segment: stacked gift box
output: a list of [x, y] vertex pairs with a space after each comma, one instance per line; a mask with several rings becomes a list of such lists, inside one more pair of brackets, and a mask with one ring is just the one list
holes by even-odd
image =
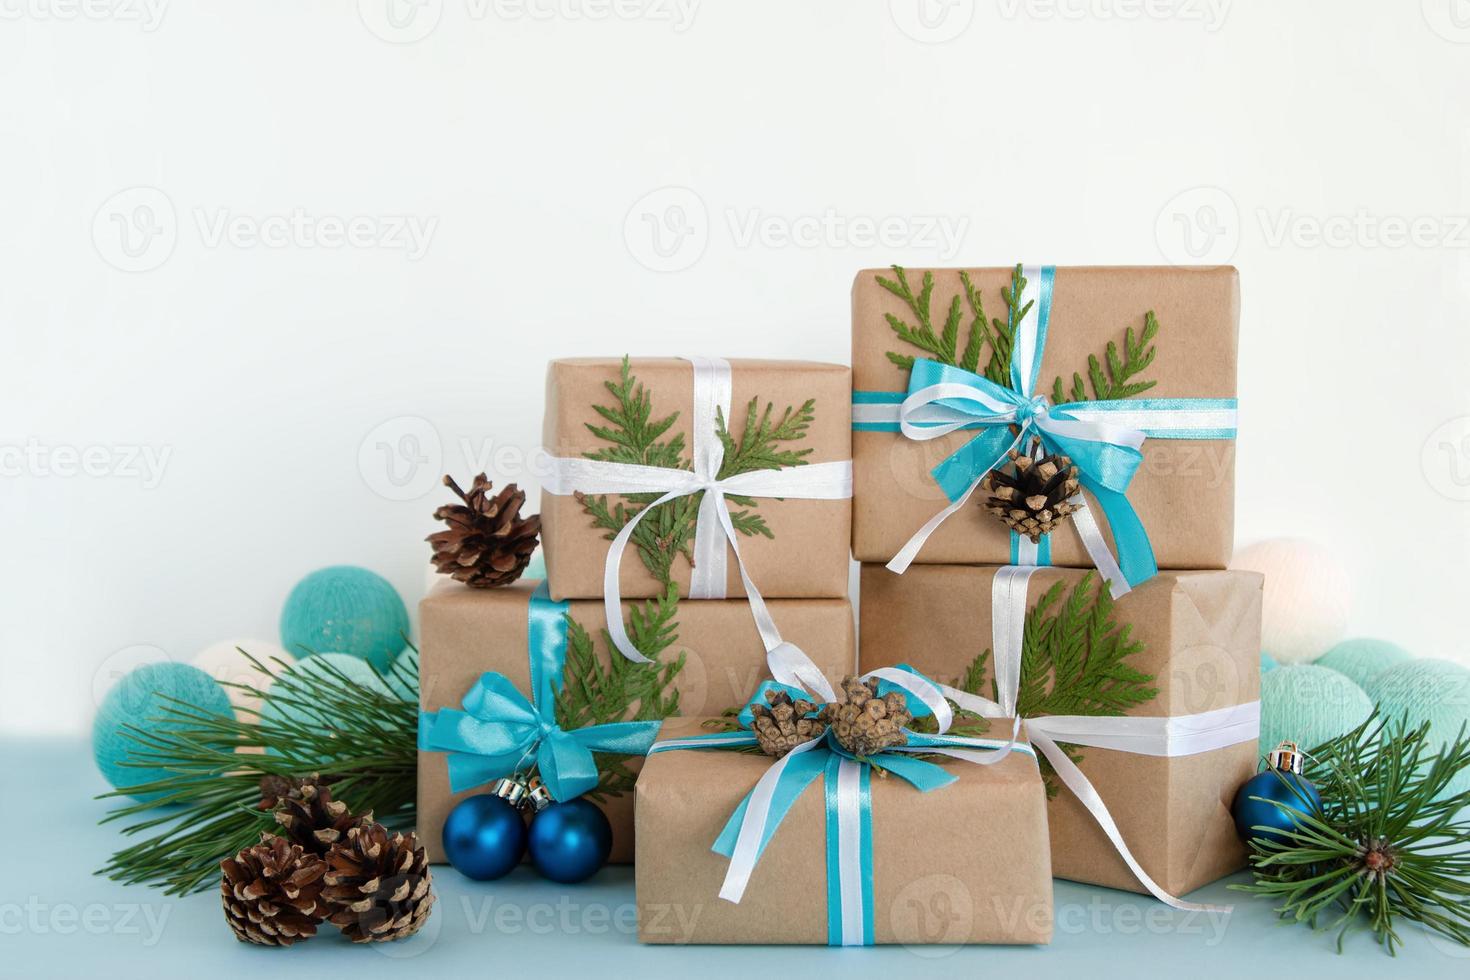
[[[853, 367], [781, 361], [657, 358], [557, 360], [549, 366], [543, 441], [553, 460], [540, 507], [548, 580], [485, 590], [442, 581], [422, 603], [420, 822], [432, 859], [444, 860], [435, 831], [458, 801], [532, 775], [553, 798], [585, 794], [608, 814], [614, 863], [635, 861], [641, 937], [645, 942], [1046, 943], [1052, 934], [1050, 876], [1153, 892], [1167, 901], [1244, 865], [1229, 813], [1233, 790], [1254, 771], [1261, 579], [1224, 569], [1232, 541], [1237, 284], [1234, 269], [1017, 269], [862, 271], [853, 286]], [[848, 595], [849, 559], [862, 561], [860, 631]]]

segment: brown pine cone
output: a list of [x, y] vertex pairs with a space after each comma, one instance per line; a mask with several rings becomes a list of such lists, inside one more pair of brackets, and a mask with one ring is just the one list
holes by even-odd
[[344, 838], [333, 845], [327, 856], [322, 897], [332, 908], [329, 920], [354, 942], [390, 941], [415, 934], [427, 920], [435, 898], [426, 853], [413, 834], [391, 834], [379, 823], [363, 823], [349, 828]]
[[492, 484], [482, 472], [475, 477], [471, 489], [465, 493], [448, 474], [443, 477], [444, 484], [452, 489], [463, 503], [443, 505], [436, 509], [433, 517], [448, 524], [448, 529], [430, 535], [425, 539], [434, 547], [431, 562], [438, 571], [472, 587], [497, 587], [511, 584], [525, 571], [537, 546], [540, 529], [540, 516], [519, 517], [526, 496], [513, 482], [491, 497]]
[[1013, 450], [1010, 454], [1013, 473], [999, 467], [989, 472], [982, 486], [990, 495], [983, 506], [1009, 527], [1035, 542], [1058, 526], [1080, 507], [1069, 500], [1079, 491], [1078, 472], [1069, 457], [1060, 454], [1045, 456], [1039, 460]]
[[913, 719], [900, 692], [891, 692], [881, 697], [877, 695], [878, 680], [863, 681], [849, 675], [841, 684], [845, 700], [824, 706], [823, 716], [839, 743], [856, 757], [867, 757], [891, 746], [905, 744], [906, 737], [902, 729]]
[[278, 797], [273, 807], [274, 817], [283, 829], [283, 836], [311, 852], [323, 857], [349, 828], [359, 823], [373, 821], [371, 812], [359, 816], [351, 813], [344, 802], [334, 799], [328, 786], [312, 777], [301, 781]]
[[766, 754], [778, 758], [785, 755], [798, 745], [820, 735], [827, 726], [819, 717], [806, 717], [817, 709], [813, 702], [805, 700], [794, 700], [785, 691], [767, 690], [765, 696], [770, 705], [752, 704], [752, 727], [759, 746]]
[[319, 857], [278, 836], [263, 834], [261, 842], [222, 862], [221, 899], [227, 921], [239, 941], [268, 946], [286, 946], [312, 937], [325, 916], [326, 904], [320, 899], [327, 865]]

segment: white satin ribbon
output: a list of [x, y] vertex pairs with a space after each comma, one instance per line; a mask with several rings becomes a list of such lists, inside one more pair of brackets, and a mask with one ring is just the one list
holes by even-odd
[[703, 491], [696, 526], [689, 598], [726, 598], [727, 569], [726, 542], [734, 555], [746, 595], [769, 661], [784, 672], [775, 676], [782, 683], [799, 684], [830, 698], [832, 690], [804, 653], [783, 639], [741, 557], [737, 533], [731, 520], [726, 495], [807, 499], [846, 499], [853, 493], [851, 460], [811, 464], [776, 470], [759, 470], [719, 480], [718, 474], [724, 458], [724, 447], [716, 433], [716, 414], [722, 414], [729, 425], [732, 391], [730, 364], [722, 358], [689, 357], [693, 366], [692, 471], [579, 458], [554, 457], [544, 489], [556, 495], [658, 493], [663, 495], [633, 516], [614, 538], [606, 556], [603, 591], [609, 634], [617, 650], [630, 661], [648, 662], [629, 639], [622, 619], [619, 573], [622, 558], [636, 526], [654, 509], [675, 499]]

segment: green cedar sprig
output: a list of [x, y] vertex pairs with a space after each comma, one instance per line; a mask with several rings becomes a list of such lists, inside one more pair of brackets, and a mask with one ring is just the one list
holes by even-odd
[[1450, 792], [1451, 783], [1470, 766], [1470, 739], [1465, 728], [1436, 751], [1429, 722], [1413, 728], [1400, 721], [1389, 722], [1375, 715], [1353, 730], [1311, 751], [1305, 776], [1317, 786], [1323, 805], [1319, 814], [1305, 816], [1275, 802], [1297, 822], [1279, 843], [1256, 837], [1251, 841], [1253, 882], [1230, 887], [1275, 900], [1282, 920], [1309, 924], [1315, 930], [1338, 929], [1337, 948], [1341, 953], [1347, 932], [1365, 925], [1391, 956], [1404, 941], [1395, 923], [1408, 920], [1463, 946], [1470, 946], [1470, 789]]
[[[679, 417], [679, 412], [655, 418], [650, 394], [631, 372], [630, 359], [624, 356], [619, 380], [604, 383], [616, 404], [592, 406], [609, 425], [587, 424], [589, 431], [611, 445], [583, 454], [590, 459], [689, 470], [693, 467], [681, 432], [664, 439]], [[783, 410], [778, 417], [771, 402], [761, 411], [757, 397], [747, 404], [745, 423], [738, 438], [732, 434], [722, 412], [717, 413], [716, 434], [726, 451], [717, 477], [722, 479], [748, 472], [804, 465], [814, 449], [782, 446], [804, 439], [815, 417], [815, 399]], [[673, 580], [673, 565], [680, 556], [693, 562], [693, 542], [702, 492], [670, 500], [641, 521], [631, 537], [634, 548], [654, 578], [666, 586]], [[605, 495], [577, 494], [577, 500], [609, 541], [637, 514], [660, 497], [659, 493], [628, 494], [614, 500]], [[727, 499], [741, 509], [731, 511], [731, 522], [738, 533], [748, 536], [774, 537], [753, 498], [728, 493]]]
[[[1107, 400], [1131, 397], [1155, 386], [1156, 382], [1152, 380], [1131, 381], [1154, 361], [1156, 349], [1152, 342], [1158, 332], [1159, 323], [1152, 310], [1146, 312], [1142, 336], [1138, 337], [1131, 326], [1126, 329], [1124, 341], [1124, 355], [1120, 357], [1115, 343], [1109, 340], [1105, 349], [1106, 373], [1096, 354], [1088, 357], [1088, 375], [1092, 390], [1092, 399]], [[1074, 372], [1070, 401], [1086, 401], [1088, 397], [1080, 374]], [[1053, 403], [1060, 403], [1068, 400], [1064, 395], [1061, 378], [1057, 377], [1053, 387]]]
[[[1105, 582], [1089, 571], [1078, 581], [1065, 601], [1061, 601], [1065, 582], [1054, 583], [1027, 614], [1023, 631], [1021, 674], [1017, 694], [1017, 711], [1021, 716], [1064, 715], [1117, 716], [1156, 697], [1159, 690], [1151, 685], [1155, 678], [1132, 667], [1127, 660], [1143, 650], [1143, 644], [1132, 637], [1131, 623], [1119, 626], [1114, 616], [1115, 602]], [[993, 678], [986, 684], [986, 668], [992, 652], [988, 647], [970, 663], [959, 683], [960, 689], [999, 700], [998, 685]], [[1058, 791], [1050, 765], [1040, 759], [1049, 797]], [[1063, 748], [1075, 762], [1082, 758], [1075, 746], [1063, 744]]]

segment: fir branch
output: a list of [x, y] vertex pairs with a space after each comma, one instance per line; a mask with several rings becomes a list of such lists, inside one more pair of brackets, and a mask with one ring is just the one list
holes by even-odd
[[[246, 713], [248, 718], [216, 714], [167, 697], [160, 718], [174, 727], [124, 727], [123, 735], [135, 744], [123, 766], [166, 769], [170, 776], [105, 793], [99, 799], [117, 799], [139, 794], [159, 794], [154, 799], [132, 801], [107, 814], [101, 822], [130, 821], [121, 832], [126, 836], [149, 835], [115, 853], [98, 874], [123, 882], [161, 885], [167, 894], [187, 894], [215, 884], [220, 860], [259, 840], [260, 833], [275, 826], [274, 818], [258, 809], [262, 776], [299, 777], [321, 772], [331, 781], [333, 793], [355, 812], [369, 811], [389, 826], [408, 829], [414, 822], [417, 755], [417, 652], [371, 684], [359, 683], [324, 661], [317, 672], [283, 671], [264, 691], [246, 683], [226, 683], [287, 711]], [[241, 649], [254, 668], [268, 677], [272, 673], [263, 663]]]
[[1283, 832], [1281, 840], [1251, 839], [1253, 883], [1230, 887], [1281, 902], [1276, 910], [1283, 920], [1307, 924], [1318, 930], [1338, 929], [1337, 948], [1340, 953], [1348, 931], [1365, 925], [1391, 956], [1404, 941], [1397, 930], [1397, 920], [1411, 921], [1463, 946], [1470, 946], [1470, 788], [1452, 792], [1452, 784], [1470, 765], [1470, 740], [1463, 725], [1456, 737], [1436, 751], [1430, 723], [1414, 728], [1372, 716], [1356, 729], [1309, 752], [1310, 764], [1304, 775], [1317, 786], [1323, 803], [1319, 813], [1303, 814], [1272, 801], [1294, 819], [1295, 829]]
[[[1109, 340], [1104, 351], [1104, 363], [1095, 355], [1088, 355], [1088, 379], [1092, 388], [1092, 398], [1096, 400], [1110, 400], [1131, 397], [1153, 388], [1157, 382], [1150, 380], [1132, 380], [1152, 364], [1156, 354], [1156, 347], [1152, 342], [1158, 333], [1159, 323], [1152, 310], [1146, 313], [1142, 336], [1137, 336], [1132, 326], [1126, 329], [1124, 339], [1124, 353], [1120, 356], [1115, 342]], [[1080, 373], [1074, 372], [1070, 401], [1083, 401], [1088, 399]], [[1064, 397], [1062, 378], [1056, 377], [1053, 388], [1053, 402], [1058, 403], [1070, 400]]]
[[[1150, 686], [1155, 678], [1132, 667], [1127, 659], [1143, 651], [1142, 643], [1132, 638], [1130, 623], [1119, 626], [1114, 616], [1115, 602], [1103, 581], [1088, 570], [1063, 600], [1064, 582], [1054, 583], [1027, 614], [1024, 624], [1020, 678], [1017, 691], [1017, 711], [1020, 716], [1069, 715], [1119, 716], [1157, 696], [1158, 689]], [[985, 680], [992, 651], [987, 647], [968, 666], [960, 682], [960, 689], [999, 700], [997, 680]], [[1057, 793], [1054, 772], [1044, 758], [1039, 758], [1050, 798]], [[1080, 763], [1081, 755], [1074, 745], [1060, 743], [1070, 758]]]

